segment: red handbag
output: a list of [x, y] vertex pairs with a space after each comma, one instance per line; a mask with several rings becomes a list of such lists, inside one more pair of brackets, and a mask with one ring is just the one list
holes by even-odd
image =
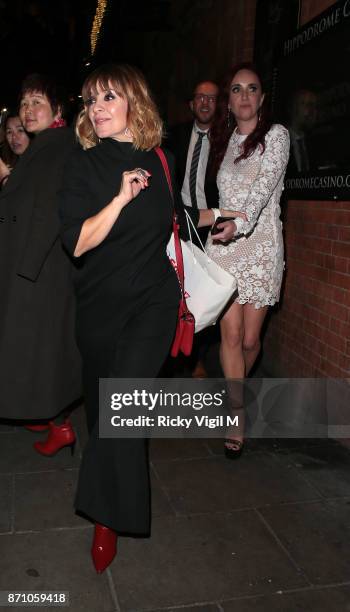
[[[178, 318], [175, 336], [170, 353], [172, 357], [177, 357], [180, 351], [186, 356], [190, 355], [192, 350], [195, 327], [195, 319], [193, 315], [188, 309], [185, 296], [184, 287], [184, 269], [181, 242], [179, 236], [179, 226], [177, 220], [176, 214], [174, 209], [173, 222], [173, 227], [176, 261], [176, 269], [181, 291], [181, 296], [179, 305]], [[167, 180], [170, 192], [173, 198], [173, 193], [170, 173], [167, 161], [164, 153], [161, 148], [156, 147], [155, 151], [159, 157], [163, 167]]]

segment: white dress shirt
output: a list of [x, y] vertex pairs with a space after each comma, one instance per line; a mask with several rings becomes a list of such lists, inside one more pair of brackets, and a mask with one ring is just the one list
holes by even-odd
[[207, 209], [207, 205], [204, 188], [206, 171], [209, 153], [209, 147], [208, 130], [199, 130], [199, 129], [194, 122], [188, 150], [185, 175], [181, 193], [183, 201], [186, 206], [192, 206], [189, 185], [189, 180], [191, 164], [194, 149], [198, 136], [198, 132], [202, 132], [206, 134], [203, 138], [197, 172], [196, 191], [197, 203], [198, 209]]

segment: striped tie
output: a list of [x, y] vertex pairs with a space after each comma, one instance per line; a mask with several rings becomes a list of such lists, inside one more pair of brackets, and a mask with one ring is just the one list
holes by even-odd
[[206, 136], [206, 132], [198, 132], [198, 138], [195, 145], [191, 162], [189, 181], [190, 195], [193, 208], [198, 208], [197, 202], [196, 191], [197, 174], [198, 166], [201, 150], [203, 137]]

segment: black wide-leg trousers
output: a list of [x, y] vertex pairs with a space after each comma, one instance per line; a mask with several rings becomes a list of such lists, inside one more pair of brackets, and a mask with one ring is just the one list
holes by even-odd
[[119, 533], [148, 534], [150, 529], [150, 491], [146, 441], [143, 439], [99, 438], [98, 429], [98, 391], [99, 377], [128, 378], [153, 378], [157, 376], [168, 354], [175, 331], [178, 309], [178, 288], [171, 277], [168, 294], [163, 291], [160, 299], [152, 299], [137, 308], [133, 308], [133, 313], [118, 313], [118, 323], [112, 335], [102, 337], [97, 334], [89, 341], [83, 337], [80, 341], [84, 363], [84, 377], [87, 419], [90, 437], [83, 454], [79, 477], [75, 506], [77, 510], [97, 522], [109, 527]]

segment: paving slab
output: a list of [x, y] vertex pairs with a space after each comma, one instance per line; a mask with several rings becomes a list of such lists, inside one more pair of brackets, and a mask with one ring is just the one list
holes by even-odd
[[209, 456], [211, 453], [206, 443], [206, 440], [200, 439], [174, 439], [171, 438], [167, 439], [154, 439], [150, 440], [149, 453], [151, 461], [168, 461], [172, 460], [198, 458]]
[[9, 532], [11, 529], [11, 519], [12, 497], [13, 477], [10, 475], [0, 475], [0, 532]]
[[152, 515], [153, 517], [164, 516], [174, 516], [176, 514], [168, 498], [152, 468], [150, 469], [151, 487], [151, 495]]
[[350, 499], [348, 500], [333, 500], [329, 502], [315, 502], [300, 504], [294, 504], [276, 507], [263, 508], [259, 511], [286, 548], [299, 567], [304, 571], [311, 583], [316, 585], [323, 584], [350, 582]]
[[295, 469], [287, 469], [267, 453], [252, 453], [243, 456], [237, 461], [230, 461], [224, 458], [213, 457], [191, 461], [165, 462], [154, 462], [155, 469], [175, 508], [180, 514], [225, 511], [268, 504], [307, 500], [320, 498], [320, 494], [299, 475]]
[[5, 433], [1, 434], [0, 455], [0, 473], [24, 473], [47, 470], [52, 470], [70, 467], [78, 467], [80, 460], [80, 456], [78, 444], [73, 458], [69, 448], [63, 448], [53, 457], [45, 457], [36, 452], [33, 448], [33, 444], [36, 440], [45, 439], [48, 432], [38, 433], [34, 433], [19, 427], [14, 436], [13, 433]]
[[[340, 447], [339, 443], [333, 440], [326, 438], [254, 438], [245, 440], [244, 453], [250, 453], [255, 451], [262, 452], [270, 452], [274, 454], [279, 453], [292, 453], [315, 447], [321, 447], [328, 448], [336, 446]], [[212, 453], [214, 454], [223, 455], [223, 440], [216, 438], [206, 439], [206, 443]]]
[[276, 594], [254, 598], [236, 600], [229, 602], [221, 602], [221, 607], [224, 612], [314, 612], [329, 612], [332, 610], [339, 612], [350, 612], [350, 585], [348, 586], [339, 586], [327, 588], [316, 589], [312, 589], [288, 593], [283, 592]]
[[78, 525], [85, 526], [87, 522], [75, 514], [73, 505], [77, 479], [78, 469], [70, 470], [57, 470], [53, 472], [22, 474], [15, 476], [15, 531], [36, 530], [65, 527], [72, 527]]
[[90, 558], [89, 551], [91, 544], [92, 528], [48, 532], [37, 534], [0, 535], [1, 554], [0, 559], [0, 590], [68, 591], [70, 595], [70, 607], [65, 609], [75, 612], [112, 612], [116, 610], [109, 590], [107, 573], [97, 576]]
[[320, 446], [316, 446], [305, 448], [301, 451], [279, 455], [279, 459], [287, 468], [292, 467], [296, 470], [325, 497], [341, 497], [350, 496], [350, 453], [347, 449], [339, 445]]
[[[153, 513], [152, 538], [120, 538], [118, 556], [109, 570], [100, 576], [96, 576], [90, 557], [92, 529], [87, 522], [74, 515], [73, 500], [79, 461], [79, 453], [72, 459], [67, 448], [53, 458], [40, 457], [32, 448], [33, 441], [47, 435], [28, 432], [19, 427], [0, 430], [0, 590], [70, 590], [72, 612], [233, 612], [312, 612], [333, 609], [340, 612], [350, 612], [350, 525], [349, 452], [330, 440], [302, 440], [303, 444], [275, 440], [248, 442], [244, 455], [236, 462], [227, 461], [222, 454], [222, 440], [153, 440], [150, 446]], [[74, 414], [74, 423], [80, 440], [84, 439], [85, 416], [79, 407]], [[15, 533], [9, 533], [13, 500], [15, 505]], [[111, 599], [111, 580], [114, 584], [120, 607]]]
[[161, 517], [153, 521], [152, 536], [148, 539], [120, 539], [118, 559], [111, 565], [111, 572], [114, 579], [122, 611], [149, 610], [166, 607], [214, 602], [224, 598], [229, 599], [233, 596], [271, 592], [281, 588], [294, 588], [307, 585], [305, 581], [253, 510], [237, 513], [175, 518]]

